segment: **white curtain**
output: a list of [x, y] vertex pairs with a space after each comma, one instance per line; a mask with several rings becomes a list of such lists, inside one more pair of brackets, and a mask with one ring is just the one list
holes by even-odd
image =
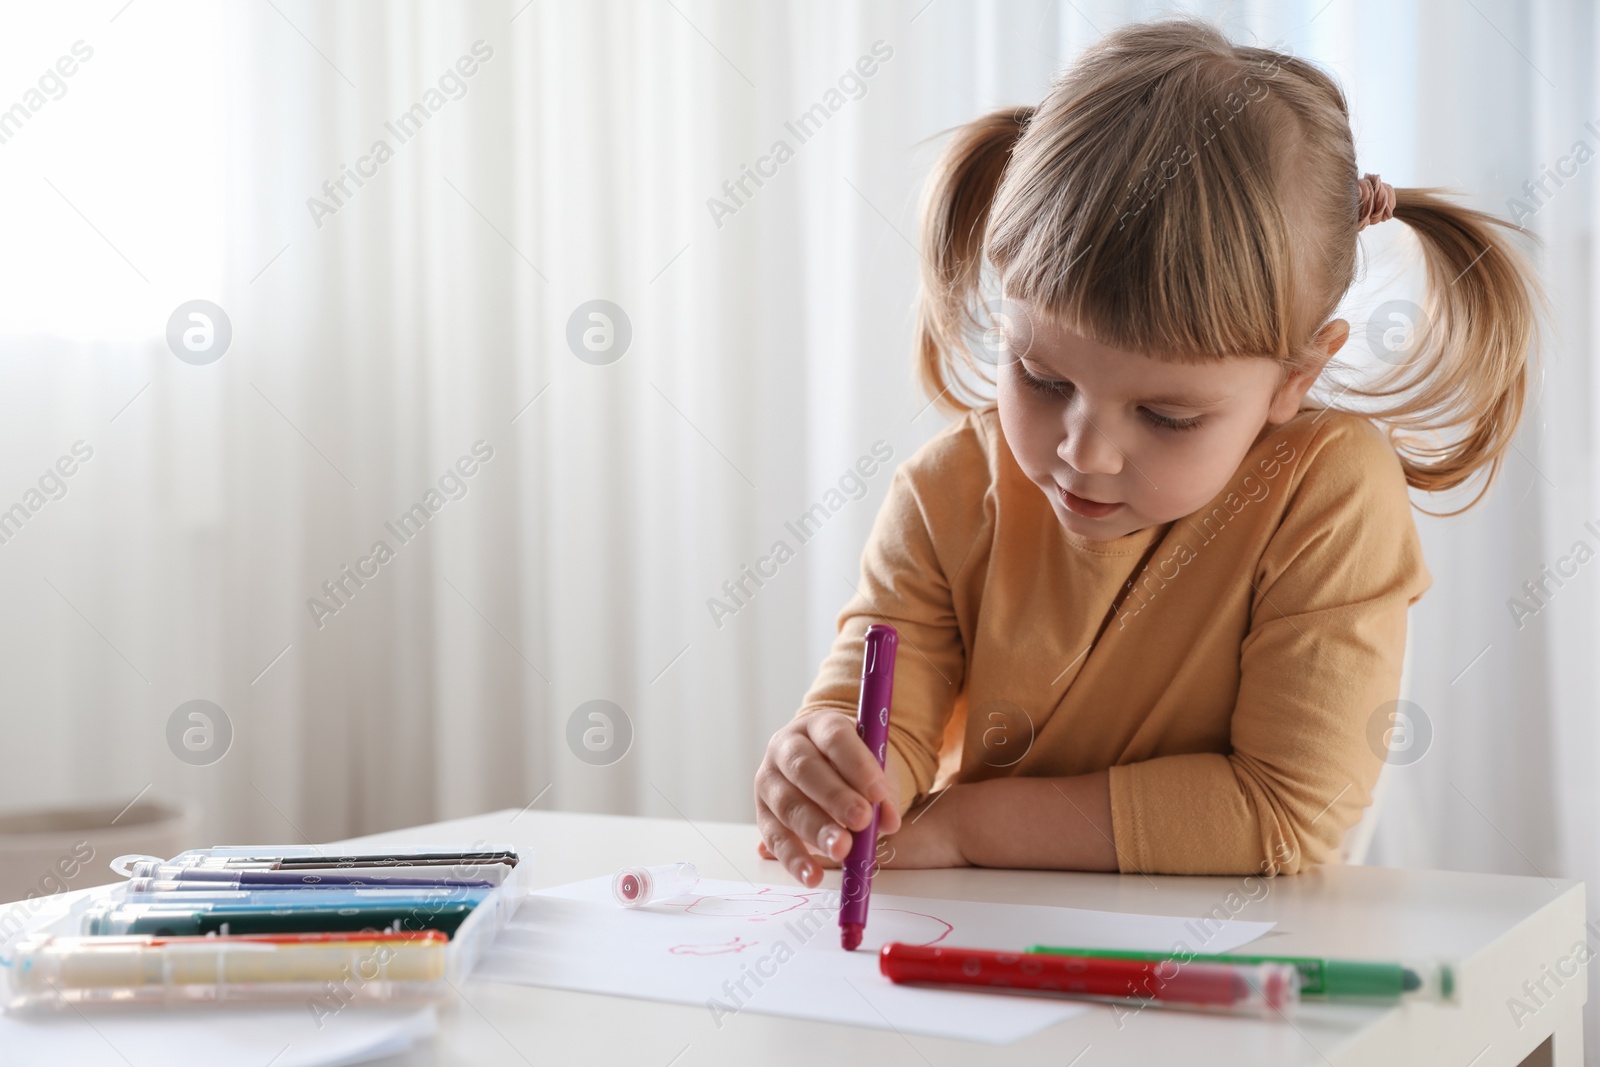
[[[1038, 101], [1051, 73], [1111, 26], [1168, 9], [1156, 5], [918, 0], [885, 4], [603, 3], [111, 3], [68, 10], [9, 7], [0, 52], [20, 87], [85, 41], [93, 52], [0, 147], [7, 210], [0, 403], [0, 507], [10, 507], [80, 440], [94, 452], [0, 549], [0, 658], [5, 680], [0, 802], [9, 807], [155, 794], [201, 803], [207, 839], [323, 839], [510, 805], [747, 821], [753, 772], [768, 734], [790, 715], [826, 648], [889, 474], [849, 477], [878, 441], [899, 462], [940, 427], [909, 376], [916, 198], [941, 131], [995, 106]], [[1600, 527], [1592, 441], [1595, 163], [1585, 162], [1526, 217], [1557, 311], [1531, 416], [1489, 502], [1460, 518], [1419, 520], [1436, 584], [1414, 611], [1410, 692], [1434, 738], [1421, 761], [1393, 769], [1370, 861], [1561, 877], [1600, 875], [1594, 839], [1595, 562], [1579, 567], [1519, 628], [1506, 604]], [[1287, 47], [1332, 69], [1350, 93], [1360, 166], [1398, 185], [1447, 185], [1497, 214], [1583, 141], [1598, 150], [1594, 15], [1584, 3], [1336, 2], [1197, 6], [1241, 39]], [[1403, 226], [1364, 235], [1370, 272], [1348, 301], [1356, 356], [1375, 304], [1417, 292]], [[234, 732], [227, 756], [200, 767], [176, 758], [166, 736], [173, 709], [194, 698], [221, 706]], [[216, 363], [181, 362], [164, 338], [173, 309], [200, 298], [225, 309], [233, 341]], [[622, 356], [569, 345], [569, 319], [596, 299], [621, 307], [632, 335]], [[631, 728], [627, 755], [607, 764], [580, 740], [606, 723], [575, 711], [608, 700], [614, 743]], [[387, 528], [433, 490], [440, 506], [406, 543]], [[829, 517], [803, 544], [785, 525], [821, 501]], [[394, 558], [362, 563], [382, 540]]]

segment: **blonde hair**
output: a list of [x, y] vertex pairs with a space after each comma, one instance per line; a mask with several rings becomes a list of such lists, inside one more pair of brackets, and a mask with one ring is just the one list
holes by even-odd
[[[1354, 147], [1346, 99], [1330, 76], [1303, 60], [1273, 50], [1234, 45], [1207, 22], [1181, 18], [1127, 25], [1103, 37], [1056, 79], [1042, 104], [993, 112], [956, 129], [929, 179], [922, 206], [923, 269], [917, 328], [918, 372], [925, 391], [945, 412], [958, 413], [990, 403], [960, 371], [977, 369], [968, 346], [985, 258], [994, 265], [1008, 300], [1017, 300], [1103, 344], [1183, 362], [1209, 362], [1236, 354], [1272, 358], [1286, 373], [1315, 363], [1311, 342], [1355, 281], [1360, 205]], [[1396, 188], [1395, 214], [1419, 239], [1428, 293], [1409, 359], [1347, 394], [1375, 401], [1360, 412], [1387, 427], [1410, 486], [1430, 492], [1456, 488], [1487, 467], [1483, 486], [1460, 512], [1481, 500], [1500, 468], [1522, 414], [1542, 292], [1530, 265], [1508, 238], [1515, 225], [1450, 201], [1440, 188]]]

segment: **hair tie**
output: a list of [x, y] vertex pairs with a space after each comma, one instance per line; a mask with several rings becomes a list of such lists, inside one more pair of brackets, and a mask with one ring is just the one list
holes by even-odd
[[1393, 186], [1383, 182], [1377, 174], [1367, 173], [1358, 181], [1359, 209], [1358, 231], [1370, 225], [1388, 220], [1393, 217], [1396, 201], [1396, 195]]

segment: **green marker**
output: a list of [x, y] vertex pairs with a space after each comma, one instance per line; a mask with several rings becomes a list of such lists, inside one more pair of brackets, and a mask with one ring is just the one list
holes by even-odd
[[1172, 952], [1137, 952], [1035, 945], [1026, 950], [1032, 953], [1151, 962], [1173, 961], [1177, 966], [1190, 962], [1251, 964], [1280, 963], [1295, 965], [1300, 975], [1300, 995], [1305, 998], [1377, 1000], [1425, 999], [1439, 1002], [1454, 1002], [1456, 994], [1455, 968], [1447, 963], [1411, 964], [1340, 960], [1311, 957], [1185, 954]]

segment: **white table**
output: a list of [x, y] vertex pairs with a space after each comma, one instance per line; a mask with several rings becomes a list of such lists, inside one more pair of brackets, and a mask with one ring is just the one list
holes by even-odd
[[[874, 878], [874, 890], [894, 894], [1191, 916], [1207, 912], [1236, 891], [1247, 900], [1233, 918], [1276, 921], [1276, 929], [1249, 949], [1271, 953], [1379, 958], [1438, 957], [1459, 961], [1462, 1008], [1416, 1003], [1396, 1007], [1304, 1003], [1293, 1024], [1150, 1010], [1122, 1020], [1102, 1006], [1013, 1045], [990, 1046], [740, 1012], [719, 1030], [705, 1008], [471, 980], [461, 987], [461, 1000], [441, 1006], [439, 1036], [383, 1066], [622, 1063], [644, 1067], [774, 1064], [1078, 1065], [1137, 1064], [1228, 1065], [1470, 1065], [1582, 1065], [1582, 1009], [1587, 997], [1585, 967], [1558, 986], [1547, 977], [1543, 1005], [1517, 1025], [1506, 1003], [1584, 942], [1600, 947], [1584, 928], [1584, 885], [1522, 877], [1363, 867], [1333, 867], [1268, 881], [1269, 892], [1243, 892], [1241, 878], [1191, 878], [994, 870], [882, 871]], [[505, 840], [535, 850], [535, 885], [541, 888], [613, 872], [618, 866], [692, 859], [705, 877], [793, 884], [778, 863], [757, 858], [754, 825], [511, 810], [359, 839], [364, 842]]]

